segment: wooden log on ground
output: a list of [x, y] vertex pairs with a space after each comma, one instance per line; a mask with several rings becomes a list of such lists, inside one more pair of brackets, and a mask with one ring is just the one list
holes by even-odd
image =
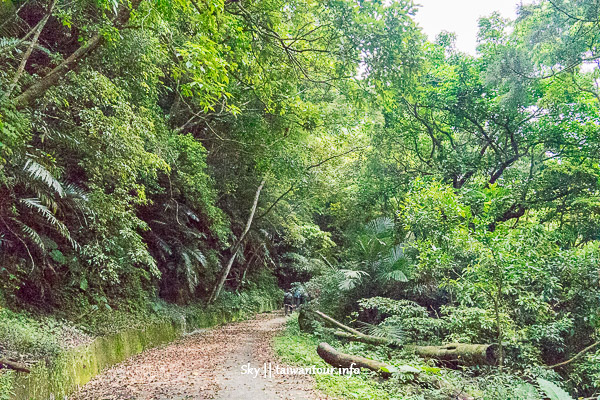
[[390, 347], [401, 348], [412, 350], [418, 355], [425, 358], [431, 358], [450, 363], [469, 366], [478, 365], [496, 365], [498, 360], [497, 352], [499, 347], [495, 344], [471, 344], [453, 343], [442, 346], [430, 346], [402, 345], [386, 338], [367, 335], [357, 330], [347, 326], [319, 311], [315, 309], [314, 313], [322, 319], [343, 330], [334, 332], [335, 336], [348, 340], [361, 342], [373, 345], [382, 345]]
[[494, 344], [473, 344], [453, 343], [440, 346], [434, 346], [400, 345], [392, 341], [383, 338], [361, 334], [360, 336], [341, 331], [337, 331], [333, 334], [337, 337], [348, 340], [361, 342], [373, 345], [384, 345], [397, 348], [402, 348], [413, 351], [418, 355], [425, 358], [430, 358], [450, 363], [469, 366], [478, 365], [496, 365], [498, 360], [497, 353], [498, 346]]
[[363, 342], [376, 345], [389, 345], [390, 343], [389, 339], [372, 336], [367, 335], [357, 330], [347, 326], [317, 310], [313, 312], [324, 320], [341, 329], [356, 337], [360, 338]]
[[425, 346], [407, 345], [403, 347], [414, 352], [418, 355], [425, 358], [429, 358], [467, 366], [482, 365], [496, 365], [498, 360], [497, 352], [499, 347], [495, 344], [475, 344], [452, 343], [441, 346]]
[[[331, 365], [337, 368], [365, 368], [377, 372], [386, 378], [391, 376], [392, 367], [384, 363], [362, 357], [339, 352], [327, 343], [323, 342], [318, 345], [317, 352], [321, 358]], [[437, 388], [449, 390], [453, 392], [453, 398], [460, 400], [474, 400], [473, 397], [452, 386], [447, 382], [436, 377], [429, 377]], [[416, 373], [415, 377], [421, 374]]]
[[336, 337], [350, 341], [355, 341], [377, 346], [378, 345], [383, 345], [394, 348], [403, 348], [404, 346], [399, 343], [389, 340], [385, 338], [367, 335], [366, 334], [356, 335], [347, 332], [341, 331], [335, 331], [334, 334]]
[[12, 361], [5, 359], [0, 359], [0, 366], [4, 368], [12, 369], [20, 372], [24, 372], [29, 373], [30, 369], [25, 366], [25, 365]]
[[364, 368], [378, 373], [385, 377], [389, 377], [393, 368], [387, 364], [374, 360], [359, 356], [357, 356], [339, 352], [327, 343], [323, 342], [318, 345], [317, 350], [318, 355], [326, 362], [336, 368]]

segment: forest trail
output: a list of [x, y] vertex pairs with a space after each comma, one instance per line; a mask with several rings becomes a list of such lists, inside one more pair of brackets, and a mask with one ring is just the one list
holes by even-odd
[[[264, 376], [262, 370], [264, 363], [286, 367], [277, 360], [272, 347], [273, 337], [284, 327], [286, 318], [280, 312], [259, 315], [252, 319], [194, 332], [170, 344], [148, 350], [106, 370], [83, 387], [70, 400], [106, 400], [143, 399], [165, 400], [200, 399], [317, 399], [324, 398], [314, 391], [312, 377], [299, 375], [282, 375]], [[260, 368], [261, 372], [256, 375], [244, 374], [242, 367], [249, 364], [253, 368]]]

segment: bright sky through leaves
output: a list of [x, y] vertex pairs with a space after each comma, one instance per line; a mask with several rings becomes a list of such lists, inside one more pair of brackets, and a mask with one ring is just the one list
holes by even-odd
[[[490, 14], [495, 11], [499, 11], [503, 17], [515, 18], [518, 5], [522, 3], [519, 0], [418, 0], [415, 2], [421, 5], [417, 14], [416, 19], [430, 40], [434, 40], [437, 34], [444, 30], [457, 33], [457, 49], [470, 54], [475, 54], [479, 18]], [[523, 0], [524, 5], [531, 2], [527, 0]]]

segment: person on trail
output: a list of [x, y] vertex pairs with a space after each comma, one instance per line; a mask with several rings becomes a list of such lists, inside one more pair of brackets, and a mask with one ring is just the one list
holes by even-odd
[[294, 296], [294, 303], [296, 307], [300, 306], [301, 305], [302, 297], [302, 291], [300, 286], [299, 286], [295, 289], [294, 293], [293, 298]]
[[286, 291], [284, 295], [284, 313], [286, 316], [292, 313], [294, 299], [292, 294], [290, 291]]

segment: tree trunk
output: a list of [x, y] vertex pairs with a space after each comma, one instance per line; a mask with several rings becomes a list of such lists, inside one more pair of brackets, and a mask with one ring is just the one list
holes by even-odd
[[[317, 352], [321, 358], [329, 364], [338, 368], [365, 368], [377, 372], [386, 378], [391, 376], [392, 367], [384, 363], [362, 357], [339, 352], [328, 344], [323, 342], [318, 345]], [[454, 398], [458, 400], [474, 400], [473, 397], [454, 387], [449, 383], [434, 376], [431, 380], [434, 386], [440, 389], [452, 390]], [[416, 373], [415, 377], [420, 374]]]
[[0, 366], [10, 369], [16, 370], [16, 371], [29, 373], [31, 371], [24, 365], [19, 363], [4, 359], [0, 359]]
[[366, 335], [359, 331], [345, 325], [321, 312], [315, 309], [314, 313], [326, 321], [351, 334], [358, 338], [362, 339], [363, 342], [376, 345], [388, 345], [391, 343], [388, 339]]
[[[67, 58], [42, 78], [14, 98], [14, 103], [18, 110], [29, 106], [32, 101], [42, 96], [47, 90], [55, 85], [72, 69], [92, 52], [98, 48], [104, 42], [104, 38], [100, 33], [96, 33], [83, 45], [76, 50]], [[142, 0], [131, 0], [131, 9], [127, 6], [122, 6], [114, 20], [115, 28], [122, 29], [129, 20], [131, 10], [136, 10]]]
[[23, 56], [15, 74], [9, 87], [3, 98], [9, 99], [13, 91], [17, 85], [21, 76], [25, 69], [27, 63], [38, 41], [39, 37], [52, 13], [53, 10], [56, 4], [56, 0], [53, 0], [48, 9], [45, 16], [41, 20], [34, 29], [34, 35], [24, 55]]
[[354, 341], [368, 344], [376, 346], [386, 346], [394, 348], [404, 348], [405, 346], [382, 337], [379, 337], [362, 334], [360, 336], [345, 332], [341, 331], [337, 331], [333, 333], [336, 337], [350, 341]]
[[407, 345], [403, 348], [414, 351], [418, 355], [425, 358], [431, 358], [456, 364], [469, 366], [480, 365], [496, 365], [498, 361], [497, 350], [499, 345], [493, 344], [475, 344], [451, 343], [441, 346], [425, 346]]
[[391, 374], [392, 367], [385, 363], [358, 356], [356, 356], [339, 352], [327, 343], [323, 342], [318, 345], [317, 350], [318, 355], [326, 362], [336, 368], [365, 368], [376, 372], [380, 374], [384, 377], [389, 377]]
[[266, 179], [264, 177], [256, 191], [254, 201], [244, 230], [240, 236], [238, 240], [232, 249], [232, 254], [226, 266], [222, 271], [221, 275], [209, 299], [209, 303], [213, 303], [219, 296], [225, 282], [227, 278], [237, 255], [238, 250], [239, 250], [246, 235], [250, 229], [256, 210], [261, 191], [265, 183]]

